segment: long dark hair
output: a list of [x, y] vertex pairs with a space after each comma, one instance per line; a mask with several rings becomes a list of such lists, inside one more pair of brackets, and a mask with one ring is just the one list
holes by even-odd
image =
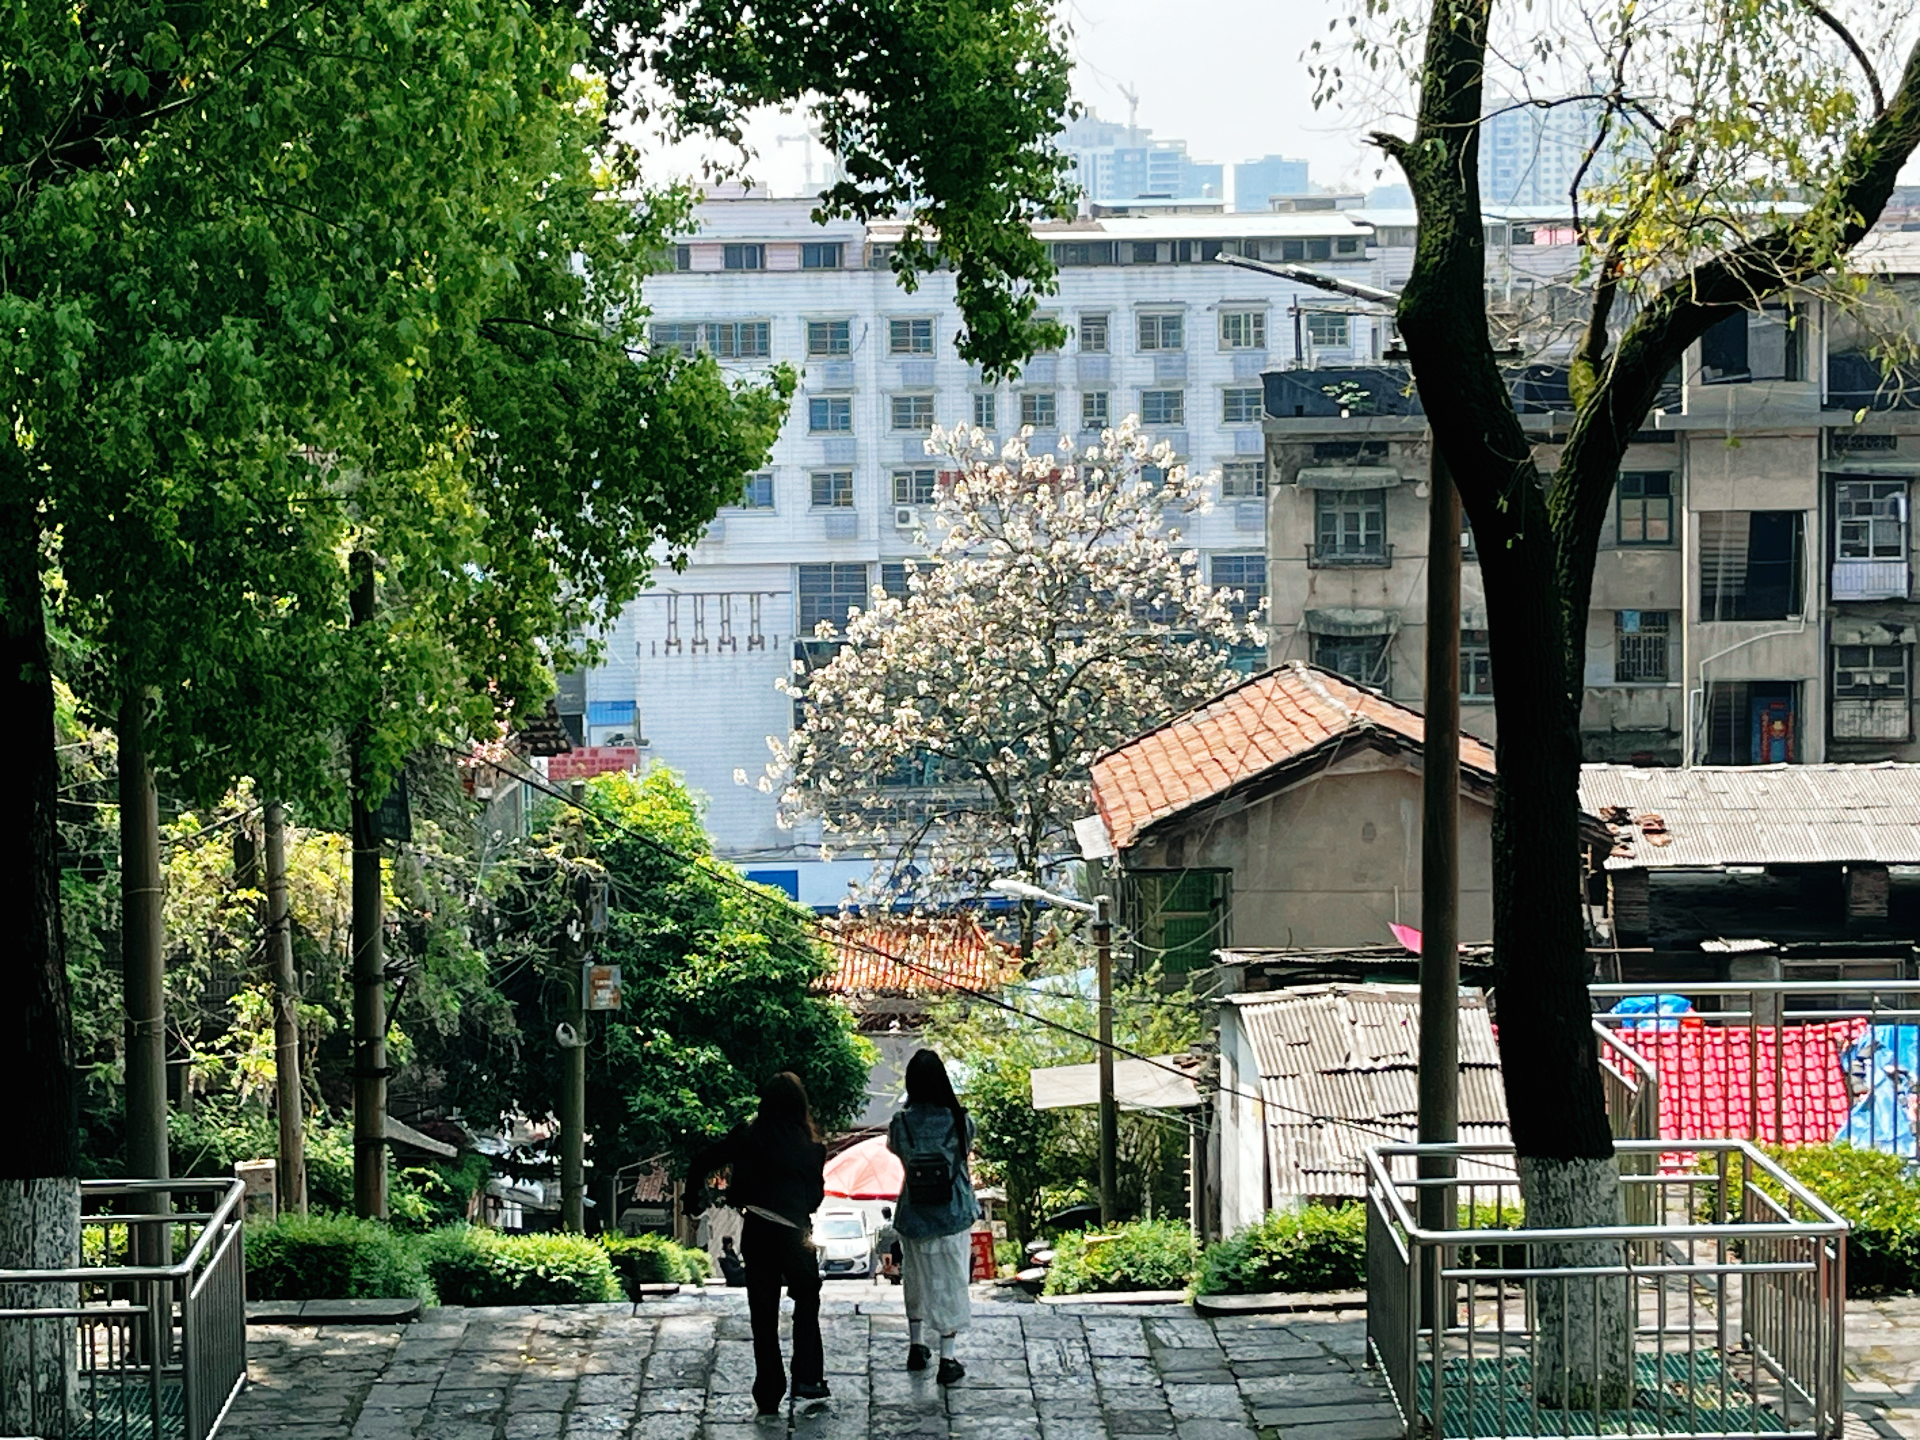
[[770, 1137], [780, 1132], [796, 1133], [812, 1142], [819, 1142], [820, 1137], [805, 1087], [798, 1075], [790, 1071], [783, 1071], [770, 1078], [761, 1089], [759, 1109], [751, 1127], [758, 1136]]
[[912, 1055], [905, 1070], [905, 1084], [908, 1104], [948, 1108], [952, 1113], [957, 1133], [964, 1138], [967, 1112], [955, 1092], [944, 1064], [939, 1055], [931, 1049], [921, 1048]]

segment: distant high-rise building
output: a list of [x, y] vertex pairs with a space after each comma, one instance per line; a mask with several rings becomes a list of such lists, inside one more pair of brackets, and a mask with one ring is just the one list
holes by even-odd
[[1234, 208], [1238, 211], [1266, 211], [1270, 196], [1306, 194], [1309, 189], [1308, 161], [1269, 154], [1258, 159], [1234, 164]]
[[[1533, 104], [1490, 92], [1480, 134], [1479, 168], [1482, 203], [1518, 206], [1555, 206], [1569, 204], [1570, 193], [1597, 132], [1598, 114], [1594, 102], [1569, 100], [1547, 105]], [[1611, 144], [1590, 164], [1580, 182], [1583, 188], [1605, 183], [1619, 159], [1622, 147]]]
[[1151, 130], [1107, 121], [1090, 112], [1070, 124], [1056, 139], [1057, 146], [1074, 160], [1074, 178], [1089, 202], [1106, 203], [1150, 197], [1173, 199], [1222, 199], [1224, 166], [1192, 161], [1182, 140], [1153, 140]]

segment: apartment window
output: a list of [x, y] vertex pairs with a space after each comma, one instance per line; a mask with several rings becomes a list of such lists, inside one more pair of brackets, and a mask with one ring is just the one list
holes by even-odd
[[1209, 582], [1214, 589], [1238, 592], [1237, 598], [1230, 596], [1226, 602], [1235, 620], [1243, 623], [1259, 618], [1266, 591], [1266, 556], [1262, 553], [1249, 554], [1215, 555], [1209, 560]]
[[1130, 871], [1125, 884], [1129, 931], [1157, 958], [1165, 975], [1179, 975], [1211, 966], [1214, 950], [1230, 946], [1231, 870], [1186, 869], [1175, 871]]
[[1775, 620], [1802, 613], [1803, 517], [1798, 511], [1702, 512], [1699, 517], [1702, 619], [1714, 620]]
[[1229, 311], [1220, 313], [1220, 348], [1227, 350], [1263, 350], [1266, 346], [1266, 313], [1260, 310]]
[[843, 624], [850, 610], [863, 604], [867, 598], [867, 566], [863, 563], [835, 563], [831, 564], [804, 564], [797, 567], [798, 633], [810, 636], [821, 622], [837, 627]]
[[839, 242], [803, 242], [801, 249], [801, 269], [806, 270], [837, 270], [843, 268], [843, 244]]
[[911, 596], [907, 565], [903, 562], [882, 562], [880, 566], [880, 585], [884, 594], [890, 598], [904, 601]]
[[1665, 683], [1669, 678], [1669, 651], [1670, 615], [1668, 611], [1625, 610], [1615, 612], [1615, 683]]
[[1832, 727], [1836, 739], [1907, 740], [1912, 733], [1911, 712], [1910, 652], [1907, 646], [1871, 645], [1833, 646]]
[[929, 318], [914, 319], [896, 319], [889, 321], [889, 351], [891, 355], [929, 356], [934, 353], [933, 336], [933, 320]]
[[759, 244], [728, 244], [723, 247], [723, 268], [732, 271], [764, 270], [764, 247]]
[[1331, 348], [1346, 348], [1349, 344], [1349, 316], [1319, 311], [1308, 311], [1305, 317], [1308, 340], [1316, 346]]
[[1389, 556], [1385, 541], [1385, 490], [1348, 491], [1316, 490], [1316, 542], [1314, 560], [1322, 564], [1381, 562]]
[[1744, 383], [1757, 381], [1801, 379], [1799, 331], [1791, 308], [1772, 304], [1759, 311], [1739, 311], [1709, 329], [1701, 339], [1701, 381], [1705, 384]]
[[1332, 259], [1332, 239], [1284, 240], [1280, 242], [1280, 258], [1284, 261], [1322, 261]]
[[1460, 642], [1460, 698], [1463, 702], [1490, 701], [1494, 696], [1491, 669], [1489, 634], [1486, 630], [1462, 630]]
[[913, 394], [891, 396], [891, 428], [896, 431], [907, 432], [924, 432], [930, 430], [933, 424], [934, 398], [931, 394]]
[[1264, 461], [1236, 461], [1222, 464], [1222, 497], [1228, 499], [1258, 498], [1265, 495], [1266, 465]]
[[650, 337], [653, 347], [661, 349], [676, 349], [684, 356], [690, 358], [696, 354], [701, 341], [702, 327], [696, 323], [657, 323], [650, 326]]
[[707, 347], [720, 359], [745, 359], [766, 358], [770, 355], [768, 322], [761, 321], [710, 323], [706, 328]]
[[809, 399], [809, 428], [811, 433], [851, 433], [851, 396], [816, 396]]
[[1031, 426], [1037, 429], [1053, 429], [1057, 423], [1056, 395], [1052, 392], [1040, 391], [1025, 391], [1020, 394], [1021, 422], [1023, 426]]
[[1184, 390], [1148, 390], [1141, 393], [1141, 415], [1142, 423], [1149, 426], [1180, 426], [1184, 424]]
[[1840, 481], [1835, 484], [1836, 557], [1845, 560], [1905, 560], [1907, 552], [1906, 524], [1907, 488], [1905, 481], [1871, 479]]
[[1671, 474], [1663, 472], [1622, 472], [1618, 479], [1616, 494], [1616, 539], [1619, 546], [1667, 546], [1673, 542], [1674, 493]]
[[854, 503], [853, 490], [853, 476], [851, 471], [824, 471], [812, 473], [810, 477], [810, 503], [814, 508], [825, 509], [852, 508]]
[[741, 497], [733, 503], [736, 509], [774, 509], [774, 477], [772, 472], [768, 471], [746, 476]]
[[1389, 451], [1388, 442], [1347, 440], [1315, 442], [1312, 447], [1312, 456], [1315, 461], [1346, 460], [1355, 459], [1371, 461], [1387, 459]]
[[1313, 642], [1313, 663], [1320, 667], [1348, 677], [1366, 685], [1385, 688], [1388, 682], [1388, 637], [1384, 635], [1350, 637], [1346, 636], [1316, 635]]
[[1088, 430], [1105, 430], [1110, 424], [1110, 394], [1106, 391], [1088, 391], [1081, 394], [1082, 428]]
[[978, 428], [991, 431], [997, 428], [997, 417], [996, 394], [989, 392], [978, 392], [972, 396], [973, 425]]
[[1142, 351], [1177, 351], [1184, 348], [1183, 333], [1184, 317], [1180, 314], [1144, 314], [1137, 317], [1138, 348]]
[[893, 503], [900, 506], [927, 505], [934, 501], [936, 485], [936, 472], [933, 468], [899, 469], [892, 473]]
[[1079, 316], [1079, 348], [1082, 353], [1107, 353], [1109, 346], [1108, 315], [1087, 313]]
[[1229, 388], [1222, 392], [1222, 424], [1237, 424], [1257, 423], [1262, 419], [1263, 397], [1260, 387]]
[[678, 271], [691, 271], [691, 247], [687, 245], [678, 245], [673, 247], [674, 269]]
[[807, 326], [807, 353], [809, 357], [844, 357], [850, 355], [850, 320], [831, 320], [827, 321], [808, 321]]

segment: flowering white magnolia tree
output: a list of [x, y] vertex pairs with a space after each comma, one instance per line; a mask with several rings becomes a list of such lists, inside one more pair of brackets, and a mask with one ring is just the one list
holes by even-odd
[[929, 555], [908, 567], [905, 595], [877, 590], [838, 632], [822, 624], [825, 664], [797, 667], [784, 688], [801, 702], [799, 727], [769, 767], [770, 782], [784, 783], [783, 820], [821, 819], [829, 844], [868, 852], [882, 890], [924, 901], [977, 892], [996, 875], [1039, 881], [1076, 852], [1071, 822], [1089, 811], [1088, 766], [1099, 753], [1214, 695], [1232, 680], [1231, 647], [1264, 643], [1239, 593], [1209, 588], [1174, 522], [1180, 514], [1206, 507], [1208, 486], [1147, 439], [1131, 417], [1085, 450], [1028, 454], [1025, 433], [1000, 448], [978, 430], [935, 431], [927, 448], [954, 461], [923, 534]]

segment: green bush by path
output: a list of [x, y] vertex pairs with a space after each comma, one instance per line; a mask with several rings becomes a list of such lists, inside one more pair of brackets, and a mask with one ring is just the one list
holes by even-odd
[[[700, 1284], [714, 1273], [711, 1258], [704, 1250], [683, 1246], [664, 1235], [648, 1233], [630, 1237], [622, 1235], [602, 1235], [598, 1241], [611, 1257], [615, 1269], [624, 1285], [663, 1284]], [[628, 1298], [637, 1298], [629, 1287]]]
[[469, 1306], [602, 1303], [623, 1298], [607, 1249], [584, 1237], [566, 1234], [509, 1235], [459, 1224], [429, 1233], [418, 1242], [425, 1269], [441, 1304]]
[[1056, 1295], [1184, 1289], [1193, 1278], [1197, 1249], [1185, 1221], [1141, 1221], [1119, 1226], [1107, 1236], [1068, 1235], [1057, 1244], [1043, 1291]]
[[417, 1241], [378, 1222], [319, 1212], [308, 1216], [285, 1214], [270, 1224], [248, 1224], [245, 1235], [247, 1296], [253, 1300], [297, 1300], [432, 1297]]
[[1308, 1205], [1296, 1211], [1271, 1211], [1260, 1223], [1209, 1246], [1201, 1260], [1195, 1286], [1196, 1294], [1239, 1294], [1273, 1292], [1312, 1292], [1358, 1288], [1365, 1280], [1366, 1217], [1364, 1207], [1354, 1204], [1335, 1207]]
[[[1920, 1290], [1920, 1180], [1903, 1157], [1841, 1144], [1784, 1148], [1763, 1147], [1785, 1172], [1821, 1199], [1852, 1227], [1847, 1241], [1846, 1276], [1848, 1296], [1863, 1297]], [[1730, 1175], [1728, 1201], [1731, 1218], [1738, 1220], [1738, 1171], [1736, 1162]], [[1763, 1179], [1757, 1183], [1763, 1191], [1776, 1192], [1777, 1186]]]

